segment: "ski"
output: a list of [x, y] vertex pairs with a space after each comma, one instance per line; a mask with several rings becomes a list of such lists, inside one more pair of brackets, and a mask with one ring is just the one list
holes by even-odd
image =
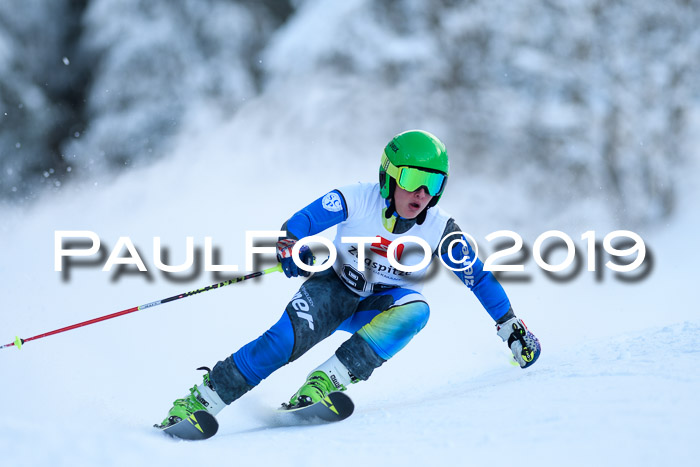
[[285, 403], [278, 411], [278, 412], [299, 421], [310, 422], [335, 422], [343, 420], [349, 417], [354, 412], [354, 405], [351, 399], [345, 394], [341, 392], [333, 392], [320, 401], [310, 405], [298, 408], [290, 408]]
[[[289, 408], [285, 404], [276, 411], [296, 423], [300, 422], [307, 423], [324, 423], [341, 421], [349, 417], [354, 412], [354, 404], [348, 396], [340, 392], [333, 392], [319, 402], [299, 408]], [[156, 429], [172, 437], [184, 440], [203, 440], [214, 436], [218, 430], [218, 423], [215, 417], [205, 410], [195, 412], [185, 419], [168, 426], [154, 425]]]
[[185, 440], [202, 440], [207, 439], [215, 435], [218, 430], [218, 423], [215, 417], [205, 410], [199, 410], [190, 415], [188, 418], [167, 426], [155, 425], [153, 426], [164, 433], [173, 437]]

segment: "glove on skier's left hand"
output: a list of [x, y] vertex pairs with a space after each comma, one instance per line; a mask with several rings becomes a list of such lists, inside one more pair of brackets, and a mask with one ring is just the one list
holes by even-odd
[[519, 364], [521, 368], [526, 368], [533, 364], [538, 359], [541, 349], [539, 341], [527, 328], [522, 320], [516, 317], [514, 317], [503, 323], [496, 325], [497, 333], [502, 340], [507, 343], [513, 354], [514, 360]]
[[[292, 250], [297, 240], [291, 239], [281, 239], [276, 243], [277, 253], [277, 258], [280, 263], [285, 274], [288, 278], [292, 277], [296, 277], [300, 275], [306, 277], [310, 276], [310, 272], [305, 271], [297, 266], [294, 262], [292, 256]], [[299, 249], [299, 258], [303, 264], [313, 265], [314, 259], [313, 255], [309, 247], [305, 245]]]

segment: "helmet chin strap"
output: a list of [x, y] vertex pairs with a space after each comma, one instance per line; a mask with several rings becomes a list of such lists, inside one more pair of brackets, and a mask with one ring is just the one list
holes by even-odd
[[388, 219], [396, 212], [396, 207], [394, 198], [394, 194], [396, 187], [396, 183], [393, 178], [389, 178], [389, 196], [387, 200], [389, 203], [385, 212], [385, 218]]
[[386, 209], [384, 214], [387, 219], [391, 218], [394, 213], [396, 210], [395, 202], [393, 196], [389, 199], [389, 204]]
[[428, 204], [423, 210], [416, 218], [416, 221], [418, 225], [422, 225], [426, 218], [428, 209], [431, 207]]

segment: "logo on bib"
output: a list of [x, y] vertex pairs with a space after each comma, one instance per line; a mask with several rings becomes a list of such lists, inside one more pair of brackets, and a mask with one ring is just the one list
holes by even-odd
[[330, 192], [323, 197], [322, 202], [323, 208], [327, 210], [327, 211], [336, 212], [342, 211], [343, 207], [342, 208], [342, 203], [339, 195], [334, 192]]
[[[380, 255], [387, 258], [388, 247], [391, 241], [380, 236], [381, 242], [371, 244], [370, 249], [371, 251]], [[395, 250], [396, 261], [400, 260], [404, 249], [404, 244], [399, 244]]]

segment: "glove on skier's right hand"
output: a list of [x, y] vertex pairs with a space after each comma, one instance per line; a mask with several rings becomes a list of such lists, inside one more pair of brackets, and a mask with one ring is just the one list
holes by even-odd
[[497, 333], [502, 340], [507, 343], [513, 354], [514, 360], [519, 364], [521, 368], [526, 368], [535, 363], [539, 356], [541, 351], [541, 347], [538, 339], [530, 332], [521, 319], [514, 317], [501, 324], [497, 324]]
[[[305, 271], [297, 266], [294, 262], [292, 256], [292, 249], [297, 241], [292, 239], [281, 239], [276, 243], [277, 253], [277, 258], [280, 263], [285, 274], [288, 278], [292, 277], [296, 277], [300, 275], [306, 277], [310, 276], [310, 272]], [[305, 245], [299, 249], [299, 258], [303, 264], [313, 265], [314, 259], [313, 255], [309, 247]]]

